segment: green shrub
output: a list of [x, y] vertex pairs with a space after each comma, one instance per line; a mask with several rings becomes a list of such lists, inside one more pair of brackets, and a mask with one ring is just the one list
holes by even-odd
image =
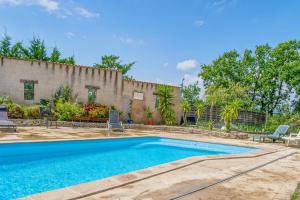
[[299, 182], [294, 192], [291, 197], [291, 200], [300, 200], [300, 184]]
[[8, 105], [13, 103], [11, 98], [8, 96], [0, 96], [0, 105]]
[[23, 118], [24, 113], [23, 110], [21, 106], [15, 103], [13, 103], [12, 99], [8, 96], [4, 96], [0, 97], [0, 105], [5, 105], [7, 109], [8, 113], [8, 116], [11, 118]]
[[56, 104], [55, 111], [56, 117], [57, 115], [58, 120], [65, 121], [71, 120], [73, 116], [78, 116], [82, 115], [84, 111], [82, 106], [76, 103], [66, 102], [65, 103], [63, 99], [59, 99]]
[[276, 130], [276, 129], [279, 125], [284, 124], [290, 125], [290, 127], [289, 131], [292, 132], [299, 132], [300, 128], [300, 114], [298, 113], [294, 113], [296, 114], [288, 114], [274, 115], [270, 117], [269, 118], [267, 122], [267, 128], [266, 126], [267, 131], [272, 131]]
[[40, 117], [40, 112], [39, 105], [35, 105], [31, 106], [23, 106], [22, 109], [24, 114], [24, 118], [29, 119], [39, 119]]
[[66, 85], [64, 86], [62, 86], [57, 89], [53, 96], [53, 99], [54, 103], [58, 102], [59, 100], [63, 100], [65, 102], [71, 102], [73, 99], [72, 94], [72, 90], [70, 86]]
[[166, 125], [174, 125], [176, 122], [176, 115], [175, 111], [174, 111], [170, 109], [171, 110], [166, 110], [165, 113], [164, 117], [164, 121]]

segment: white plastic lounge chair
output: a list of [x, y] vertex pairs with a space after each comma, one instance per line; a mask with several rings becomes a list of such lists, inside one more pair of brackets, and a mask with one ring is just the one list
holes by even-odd
[[300, 130], [298, 134], [295, 134], [291, 133], [289, 137], [285, 137], [281, 138], [286, 142], [286, 144], [288, 147], [291, 142], [295, 142], [299, 148], [300, 144]]
[[122, 122], [121, 123], [119, 119], [119, 115], [118, 111], [114, 110], [110, 110], [109, 113], [109, 119], [107, 123], [107, 128], [110, 130], [115, 131], [119, 131], [124, 132], [124, 130]]
[[13, 122], [9, 120], [7, 114], [7, 110], [5, 106], [1, 106], [0, 104], [0, 128], [14, 129], [12, 130], [16, 131], [16, 126]]

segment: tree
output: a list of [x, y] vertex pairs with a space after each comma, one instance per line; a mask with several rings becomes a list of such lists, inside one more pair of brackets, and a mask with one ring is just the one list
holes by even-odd
[[203, 80], [206, 87], [213, 85], [217, 87], [228, 87], [230, 83], [234, 83], [241, 82], [246, 72], [244, 68], [245, 67], [241, 67], [241, 62], [239, 59], [240, 56], [235, 49], [234, 51], [230, 51], [226, 52], [221, 56], [212, 62], [212, 64], [206, 65], [202, 65], [201, 67], [202, 71], [200, 72], [199, 76], [201, 76]]
[[187, 124], [187, 113], [191, 110], [191, 106], [189, 102], [187, 100], [183, 100], [181, 103], [181, 107], [183, 112], [183, 116], [184, 124]]
[[205, 104], [202, 100], [198, 99], [196, 100], [194, 106], [195, 104], [197, 119], [197, 125], [199, 122], [199, 120], [203, 115], [205, 111]]
[[73, 64], [71, 65], [75, 64], [75, 60], [74, 56], [70, 56], [72, 57], [63, 58], [65, 59], [60, 59], [59, 62], [65, 64]]
[[30, 45], [29, 47], [25, 53], [27, 58], [29, 59], [33, 59], [38, 60], [47, 61], [48, 59], [45, 46], [44, 43], [44, 41], [37, 37], [32, 37], [34, 38], [30, 41]]
[[59, 51], [56, 47], [54, 47], [50, 56], [49, 61], [54, 62], [59, 62], [60, 60], [61, 53]]
[[198, 82], [195, 83], [187, 86], [183, 86], [183, 84], [181, 88], [182, 94], [182, 98], [187, 101], [191, 105], [193, 105], [198, 98], [199, 100], [199, 95], [201, 90], [199, 86]]
[[210, 106], [210, 114], [209, 127], [211, 131], [213, 127], [213, 110], [215, 106], [219, 103], [221, 103], [224, 98], [226, 95], [225, 89], [223, 88], [219, 88], [213, 85], [212, 85], [208, 87], [206, 91], [205, 100]]
[[238, 100], [236, 100], [226, 105], [223, 110], [221, 114], [221, 116], [225, 123], [226, 132], [230, 132], [231, 128], [231, 124], [232, 120], [236, 120], [238, 117], [238, 111], [241, 105], [241, 102]]
[[120, 58], [119, 56], [111, 55], [105, 55], [101, 58], [102, 60], [100, 64], [97, 63], [93, 65], [98, 68], [108, 69], [112, 69], [121, 71], [123, 75], [126, 75], [128, 71], [132, 68], [135, 63], [136, 62], [133, 62], [125, 64], [121, 64]]
[[162, 121], [163, 120], [165, 124], [171, 125], [171, 124], [175, 123], [176, 117], [175, 118], [175, 113], [172, 107], [173, 105], [172, 100], [173, 102], [174, 97], [173, 92], [173, 88], [169, 86], [163, 85], [158, 85], [156, 89], [156, 92], [159, 99], [158, 108], [162, 117]]
[[11, 41], [11, 37], [9, 37], [9, 36], [5, 34], [3, 39], [0, 42], [0, 56], [4, 56], [6, 57], [10, 56], [10, 51]]
[[22, 44], [22, 42], [18, 42], [16, 43], [12, 46], [10, 51], [9, 56], [15, 58], [23, 58], [25, 57], [24, 48]]
[[242, 56], [241, 56], [235, 51], [226, 52], [210, 64], [206, 65], [202, 65], [202, 69], [199, 75], [203, 78], [205, 87], [212, 86], [226, 88], [230, 87], [230, 85], [238, 83], [241, 87], [246, 88], [245, 92], [248, 96], [248, 103], [243, 105], [243, 108], [249, 109], [253, 109], [268, 113], [270, 115], [283, 104], [290, 99], [289, 95], [291, 90], [298, 91], [299, 85], [299, 75], [300, 71], [299, 66], [300, 60], [299, 62], [300, 41], [293, 40], [280, 43], [275, 47], [273, 48], [267, 44], [258, 45], [253, 52], [247, 49], [244, 52]]

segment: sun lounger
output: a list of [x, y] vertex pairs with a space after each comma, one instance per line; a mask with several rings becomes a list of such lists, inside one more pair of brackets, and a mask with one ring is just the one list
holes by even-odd
[[7, 110], [5, 106], [0, 106], [0, 128], [14, 129], [12, 130], [16, 131], [16, 126], [13, 122], [9, 120], [7, 114]]
[[262, 140], [264, 142], [266, 138], [271, 139], [273, 143], [274, 142], [277, 140], [282, 140], [282, 138], [287, 132], [289, 128], [289, 126], [287, 125], [282, 125], [278, 126], [278, 127], [273, 134], [261, 135], [255, 136], [253, 137], [253, 141], [257, 140], [257, 138], [260, 142]]
[[299, 148], [300, 144], [300, 130], [298, 134], [295, 134], [291, 133], [289, 137], [282, 137], [282, 138], [286, 143], [288, 147], [291, 142], [295, 142]]
[[119, 115], [118, 111], [114, 110], [110, 110], [109, 113], [109, 119], [107, 123], [107, 126], [109, 130], [115, 131], [119, 131], [123, 132], [124, 130], [122, 122], [121, 123], [119, 119]]

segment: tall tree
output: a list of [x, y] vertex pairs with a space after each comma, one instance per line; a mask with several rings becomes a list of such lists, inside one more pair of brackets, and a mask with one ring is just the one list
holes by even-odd
[[58, 47], [54, 47], [52, 51], [50, 56], [49, 61], [54, 62], [59, 62], [60, 60], [61, 53], [60, 52], [57, 48]]
[[9, 56], [15, 58], [24, 58], [25, 56], [24, 49], [25, 49], [22, 44], [22, 42], [18, 42], [16, 43], [12, 46], [10, 51]]
[[[262, 112], [265, 112], [271, 114], [286, 101], [289, 99], [289, 92], [292, 88], [297, 91], [298, 76], [293, 76], [294, 74], [298, 74], [299, 54], [299, 41], [286, 41], [288, 42], [279, 43], [274, 49], [267, 44], [257, 46], [254, 52], [246, 49], [241, 57], [237, 52], [233, 51], [226, 52], [221, 56], [208, 65], [203, 65], [202, 70], [199, 75], [203, 78], [205, 87], [213, 86], [227, 88], [233, 83], [237, 83], [248, 90], [244, 91], [249, 95], [249, 99], [254, 103], [247, 106], [253, 109], [258, 109]], [[290, 73], [292, 69], [294, 73]]]
[[32, 37], [34, 38], [30, 41], [30, 45], [25, 54], [28, 59], [33, 59], [45, 61], [48, 60], [47, 54], [46, 52], [46, 48], [44, 42], [44, 41], [37, 37]]
[[119, 56], [111, 55], [103, 55], [101, 59], [101, 63], [98, 63], [94, 64], [95, 67], [100, 68], [109, 69], [113, 69], [121, 71], [123, 75], [126, 75], [128, 71], [132, 68], [135, 63], [136, 62], [133, 62], [125, 64], [121, 64], [120, 58]]
[[195, 83], [187, 86], [182, 85], [181, 89], [182, 95], [183, 100], [187, 101], [190, 105], [193, 105], [198, 98], [199, 100], [199, 96], [201, 89], [199, 86], [198, 82]]
[[3, 39], [0, 42], [0, 56], [6, 56], [6, 57], [10, 56], [10, 51], [11, 41], [11, 37], [9, 37], [9, 36], [5, 34]]

